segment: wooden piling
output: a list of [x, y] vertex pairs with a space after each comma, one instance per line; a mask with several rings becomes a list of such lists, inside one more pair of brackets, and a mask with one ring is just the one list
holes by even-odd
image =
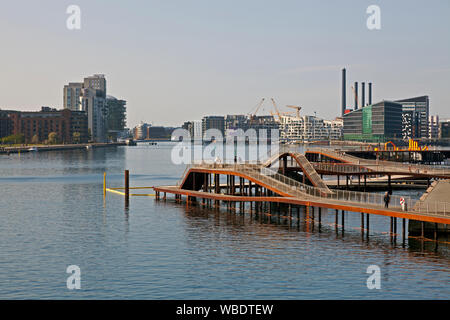
[[125, 170], [125, 201], [128, 202], [129, 200], [129, 170]]
[[424, 232], [425, 226], [425, 222], [422, 221], [421, 224], [421, 234], [422, 240], [424, 237]]
[[319, 229], [320, 231], [321, 225], [321, 207], [319, 207], [318, 210], [318, 217]]
[[103, 196], [105, 199], [106, 195], [106, 172], [104, 172], [103, 177]]
[[292, 225], [292, 207], [290, 203], [288, 207], [289, 213], [289, 225]]
[[393, 233], [393, 217], [390, 217], [390, 236], [392, 239]]
[[366, 239], [370, 238], [369, 237], [370, 223], [370, 217], [368, 213], [366, 215]]
[[361, 213], [361, 233], [363, 237], [364, 235], [364, 213]]
[[336, 209], [335, 214], [335, 228], [337, 231], [338, 225], [338, 209]]
[[402, 220], [402, 236], [403, 246], [405, 245], [406, 237], [405, 238], [406, 228], [406, 220], [404, 217]]
[[436, 223], [433, 225], [435, 226], [434, 231], [434, 240], [437, 241], [438, 229], [438, 224]]

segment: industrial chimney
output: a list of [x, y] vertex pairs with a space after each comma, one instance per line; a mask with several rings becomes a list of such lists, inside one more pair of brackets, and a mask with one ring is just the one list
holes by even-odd
[[341, 105], [342, 111], [342, 116], [344, 116], [346, 108], [346, 68], [342, 69], [342, 107]]
[[367, 85], [369, 85], [369, 97], [368, 95], [369, 103], [368, 101], [369, 105], [372, 105], [372, 84], [371, 82]]
[[354, 108], [354, 110], [357, 110], [358, 108], [358, 82], [355, 82], [354, 86], [355, 92]]
[[365, 105], [365, 82], [362, 82], [362, 84], [361, 91], [362, 89], [361, 98], [361, 106], [364, 107]]

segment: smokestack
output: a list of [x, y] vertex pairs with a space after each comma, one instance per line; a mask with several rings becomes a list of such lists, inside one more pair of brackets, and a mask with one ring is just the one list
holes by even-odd
[[361, 97], [361, 106], [364, 107], [365, 105], [365, 82], [362, 82], [361, 92], [362, 90]]
[[342, 111], [342, 116], [344, 116], [346, 107], [346, 68], [342, 69], [342, 107], [341, 105]]
[[355, 82], [354, 86], [355, 92], [354, 108], [354, 110], [357, 110], [358, 108], [358, 82]]
[[372, 105], [372, 84], [371, 82], [367, 85], [369, 85], [369, 97], [368, 95], [369, 103], [368, 101], [369, 105]]

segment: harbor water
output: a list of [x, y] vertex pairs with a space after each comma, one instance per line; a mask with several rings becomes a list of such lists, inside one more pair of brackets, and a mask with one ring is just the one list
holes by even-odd
[[[285, 219], [269, 221], [245, 214], [207, 208], [175, 202], [169, 194], [167, 201], [157, 201], [152, 197], [131, 197], [128, 208], [121, 195], [109, 193], [103, 198], [103, 172], [107, 173], [108, 187], [122, 187], [124, 169], [130, 169], [130, 186], [175, 185], [185, 170], [185, 165], [174, 165], [171, 159], [173, 144], [168, 142], [155, 145], [143, 144], [133, 147], [118, 147], [0, 155], [0, 299], [448, 299], [450, 295], [450, 252], [448, 244], [408, 239], [403, 247], [400, 236], [394, 244], [389, 238], [389, 217], [370, 215], [370, 239], [361, 237], [359, 213], [345, 212], [345, 233], [334, 231], [334, 211], [323, 210], [321, 230], [308, 225], [303, 221], [290, 223]], [[69, 275], [66, 270], [69, 265], [78, 265], [81, 272], [81, 290], [68, 290], [66, 282]], [[381, 289], [369, 289], [367, 267], [378, 265], [381, 273]], [[420, 196], [421, 190], [403, 191], [407, 195]]]

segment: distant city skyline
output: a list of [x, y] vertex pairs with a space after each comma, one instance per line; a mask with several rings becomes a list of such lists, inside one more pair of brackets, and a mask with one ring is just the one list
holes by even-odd
[[[248, 114], [263, 96], [268, 100], [273, 97], [284, 112], [286, 104], [302, 105], [301, 113], [331, 119], [341, 114], [341, 69], [347, 69], [347, 106], [354, 107], [351, 87], [355, 81], [373, 83], [373, 102], [426, 95], [430, 97], [430, 115], [438, 115], [441, 119], [450, 118], [450, 95], [448, 91], [450, 80], [450, 29], [450, 1], [440, 0], [427, 3], [419, 1], [319, 1], [283, 1], [279, 2], [253, 1], [169, 1], [165, 2], [151, 1], [120, 2], [79, 0], [76, 4], [81, 8], [81, 30], [67, 30], [66, 25], [66, 8], [73, 2], [44, 0], [37, 2], [19, 0], [0, 3], [0, 25], [2, 73], [0, 80], [0, 107], [27, 111], [40, 110], [41, 106], [63, 107], [63, 86], [93, 74], [104, 74], [108, 82], [108, 91], [127, 101], [127, 126], [131, 128], [143, 121], [157, 125], [180, 126], [187, 120], [198, 120], [209, 115]], [[368, 30], [366, 26], [366, 8], [373, 3], [381, 7], [381, 30]], [[268, 114], [272, 107], [267, 100], [259, 114]]]

